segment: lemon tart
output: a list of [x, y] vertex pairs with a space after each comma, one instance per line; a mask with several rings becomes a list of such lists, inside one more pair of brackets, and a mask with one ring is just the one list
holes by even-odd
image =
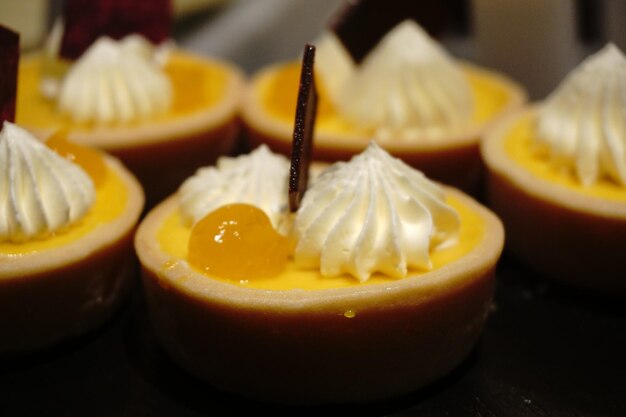
[[[393, 155], [401, 158], [433, 179], [474, 193], [478, 191], [481, 174], [479, 141], [493, 122], [526, 102], [526, 93], [522, 87], [503, 74], [452, 58], [413, 21], [405, 21], [393, 28], [357, 66], [352, 60], [339, 39], [330, 32], [323, 34], [317, 43], [318, 51], [316, 70], [320, 99], [316, 125], [314, 159], [325, 161], [347, 160], [365, 149], [372, 138]], [[242, 103], [242, 118], [251, 148], [263, 143], [288, 156], [291, 148], [292, 121], [298, 86], [299, 65], [294, 61], [277, 63], [263, 68], [251, 77]]]
[[626, 293], [626, 273], [621, 263], [626, 245], [626, 161], [624, 155], [626, 132], [624, 128], [624, 105], [619, 99], [626, 74], [626, 59], [615, 46], [611, 45], [590, 57], [571, 73], [547, 99], [512, 115], [493, 130], [480, 148], [489, 173], [487, 196], [490, 205], [502, 219], [507, 231], [507, 248], [534, 269], [547, 276], [580, 287], [607, 292]]
[[[130, 98], [131, 105], [120, 105], [119, 96], [125, 96], [125, 90], [136, 90], [134, 83], [120, 86], [113, 75], [107, 78], [106, 74], [119, 72], [102, 64], [99, 57], [94, 58], [96, 69], [89, 67], [83, 72], [96, 79], [95, 83], [103, 83], [108, 86], [93, 97], [93, 103], [86, 98], [73, 96], [69, 86], [65, 101], [67, 108], [75, 108], [79, 115], [64, 110], [59, 101], [45, 96], [40, 91], [46, 59], [44, 54], [35, 54], [22, 58], [20, 65], [17, 106], [17, 122], [42, 136], [57, 130], [65, 130], [71, 141], [101, 149], [121, 160], [140, 181], [144, 188], [149, 206], [172, 192], [200, 166], [213, 163], [218, 156], [236, 151], [239, 133], [238, 108], [244, 80], [243, 72], [233, 64], [218, 59], [198, 56], [179, 49], [169, 51], [162, 72], [169, 86], [170, 101], [167, 107], [147, 104], [140, 108], [160, 108], [161, 110], [147, 116], [126, 120], [91, 117], [84, 114], [92, 109], [95, 114], [102, 108], [114, 117], [122, 117], [122, 109], [132, 108], [132, 103], [142, 103], [142, 98]], [[151, 79], [141, 72], [133, 76], [123, 74], [122, 79]], [[85, 82], [76, 87], [85, 94], [93, 89]], [[110, 42], [96, 42], [101, 50], [112, 47]], [[99, 73], [105, 73], [103, 81], [97, 77]], [[98, 65], [106, 69], [99, 72]], [[141, 109], [130, 114], [141, 113]], [[155, 93], [160, 97], [164, 93]]]
[[[372, 143], [365, 152], [347, 164], [332, 165], [317, 176], [303, 198], [292, 227], [286, 227], [292, 217], [285, 213], [289, 164], [263, 146], [242, 157], [222, 160], [216, 167], [205, 168], [184, 183], [180, 190], [149, 212], [140, 225], [135, 240], [151, 322], [163, 347], [183, 368], [221, 390], [266, 401], [300, 404], [317, 404], [376, 401], [409, 393], [447, 374], [468, 355], [477, 342], [490, 308], [494, 284], [494, 269], [504, 242], [503, 230], [498, 218], [463, 192], [434, 185]], [[332, 187], [354, 169], [386, 183], [370, 193], [361, 193], [354, 175], [341, 186]], [[394, 187], [389, 187], [388, 181], [381, 172], [392, 172]], [[339, 203], [351, 198], [360, 203], [346, 206]], [[353, 240], [355, 230], [362, 232], [358, 241]], [[266, 184], [268, 170], [275, 180]], [[368, 206], [369, 196], [380, 202]]]
[[0, 135], [0, 158], [2, 165], [0, 204], [0, 317], [0, 355], [21, 354], [53, 345], [94, 329], [112, 315], [124, 300], [135, 280], [137, 267], [132, 241], [136, 225], [143, 208], [144, 198], [142, 189], [132, 174], [113, 157], [69, 142], [57, 134], [49, 143], [63, 158], [41, 143], [25, 130], [6, 121]]
[[316, 404], [370, 402], [398, 396], [417, 389], [448, 373], [467, 356], [479, 338], [492, 301], [494, 270], [503, 245], [503, 230], [498, 218], [459, 190], [442, 188], [371, 141], [366, 150], [346, 162], [313, 168], [310, 156], [318, 99], [313, 72], [315, 46], [305, 45], [294, 126], [292, 162], [263, 145], [238, 158], [221, 158], [216, 167], [203, 168], [183, 183], [178, 192], [150, 211], [139, 227], [135, 239], [151, 321], [161, 344], [182, 367], [221, 390], [266, 401], [297, 404]]

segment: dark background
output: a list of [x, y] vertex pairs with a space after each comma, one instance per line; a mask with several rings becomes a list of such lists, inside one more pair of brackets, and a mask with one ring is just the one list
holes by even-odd
[[0, 362], [0, 416], [172, 416], [243, 415], [312, 415], [526, 417], [566, 416], [571, 417], [626, 417], [626, 304], [623, 299], [597, 295], [545, 280], [505, 253], [499, 264], [494, 306], [481, 339], [471, 356], [448, 376], [413, 394], [387, 402], [360, 406], [308, 408], [284, 407], [252, 401], [219, 392], [190, 376], [175, 365], [157, 343], [148, 319], [139, 286], [123, 309], [102, 328], [91, 334], [48, 351], [16, 360]]

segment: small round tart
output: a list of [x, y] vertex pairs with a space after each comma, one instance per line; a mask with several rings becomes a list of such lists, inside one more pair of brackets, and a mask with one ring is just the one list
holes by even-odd
[[150, 212], [140, 225], [134, 242], [143, 270], [143, 281], [152, 323], [163, 346], [182, 367], [219, 389], [245, 396], [278, 403], [315, 404], [377, 401], [411, 392], [447, 374], [468, 355], [478, 339], [491, 304], [494, 282], [494, 269], [503, 245], [503, 228], [495, 215], [461, 192], [449, 189], [449, 203], [459, 211], [462, 223], [459, 244], [430, 254], [434, 266], [431, 271], [410, 271], [408, 277], [396, 280], [377, 273], [362, 285], [350, 276], [324, 277], [316, 270], [298, 270], [291, 260], [283, 272], [272, 278], [230, 281], [210, 276], [191, 268], [186, 260], [189, 227], [182, 224], [177, 195], [170, 197]]
[[535, 130], [534, 125], [538, 108], [534, 106], [511, 115], [492, 131], [480, 147], [488, 171], [487, 196], [490, 205], [503, 221], [507, 232], [507, 248], [534, 269], [548, 276], [587, 288], [605, 291], [626, 293], [626, 270], [623, 266], [624, 249], [626, 245], [626, 188], [606, 179], [600, 179], [596, 184], [589, 186], [580, 185], [574, 174], [563, 170], [550, 163], [547, 153], [534, 145]]
[[173, 105], [167, 113], [136, 122], [121, 124], [99, 125], [75, 122], [68, 116], [60, 113], [54, 102], [44, 97], [39, 90], [43, 59], [42, 55], [34, 54], [20, 59], [17, 105], [17, 123], [42, 136], [58, 130], [66, 130], [71, 141], [105, 150], [120, 159], [139, 179], [146, 193], [148, 207], [173, 192], [185, 178], [193, 174], [198, 167], [214, 163], [218, 156], [234, 152], [237, 147], [240, 128], [238, 118], [239, 105], [245, 77], [242, 71], [234, 65], [220, 60], [196, 56], [180, 50], [173, 50], [164, 69], [173, 86]]
[[97, 181], [96, 202], [82, 219], [49, 236], [21, 243], [0, 242], [0, 351], [1, 355], [21, 354], [52, 345], [96, 328], [114, 313], [128, 293], [135, 278], [137, 264], [132, 244], [135, 228], [144, 205], [144, 194], [137, 180], [120, 162], [109, 156], [103, 155], [107, 167], [105, 175]]
[[[526, 94], [523, 88], [510, 79], [498, 73], [464, 62], [462, 68], [471, 86], [476, 102], [476, 107], [470, 123], [466, 128], [447, 131], [427, 136], [420, 136], [410, 140], [400, 140], [392, 138], [377, 138], [377, 142], [388, 152], [420, 170], [429, 178], [472, 192], [476, 192], [480, 182], [481, 166], [478, 143], [491, 123], [510, 111], [519, 108], [526, 100]], [[242, 118], [251, 147], [265, 143], [276, 152], [290, 155], [293, 130], [293, 124], [300, 68], [297, 62], [274, 64], [253, 75], [244, 95], [242, 107]], [[319, 102], [315, 132], [315, 145], [312, 158], [323, 161], [347, 160], [364, 150], [373, 136], [373, 132], [352, 124], [338, 114], [330, 102], [322, 86], [318, 82]]]

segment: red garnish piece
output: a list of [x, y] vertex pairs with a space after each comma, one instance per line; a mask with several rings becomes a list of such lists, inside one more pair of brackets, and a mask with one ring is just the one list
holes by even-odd
[[171, 0], [66, 0], [63, 12], [64, 30], [60, 51], [61, 57], [72, 60], [78, 58], [99, 36], [108, 36], [114, 39], [120, 39], [132, 33], [141, 34], [152, 42], [157, 44], [167, 39], [171, 34], [172, 12]]
[[311, 157], [312, 146], [317, 107], [318, 96], [315, 84], [314, 73], [314, 66], [315, 46], [307, 44], [304, 49], [304, 53], [302, 61], [300, 81], [297, 102], [292, 147], [289, 186], [289, 203], [290, 211], [294, 212], [299, 208], [301, 200], [308, 184], [308, 175]]
[[413, 19], [428, 32], [433, 36], [444, 27], [446, 17], [450, 16], [450, 10], [445, 10], [444, 2], [440, 0], [386, 0], [383, 5], [380, 0], [348, 0], [338, 10], [329, 22], [329, 29], [335, 33], [355, 62], [360, 63], [367, 54], [380, 40], [388, 32], [399, 23], [407, 19]]
[[14, 122], [15, 118], [18, 68], [19, 54], [19, 34], [9, 29], [4, 26], [0, 25], [0, 129], [3, 121]]

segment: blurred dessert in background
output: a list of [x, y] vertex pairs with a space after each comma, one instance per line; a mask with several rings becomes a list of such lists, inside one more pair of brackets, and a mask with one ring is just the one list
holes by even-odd
[[237, 145], [239, 126], [237, 114], [244, 76], [235, 65], [216, 59], [196, 56], [176, 47], [170, 38], [171, 8], [169, 1], [127, 1], [101, 2], [70, 0], [65, 3], [64, 12], [51, 32], [46, 48], [21, 60], [18, 96], [18, 123], [42, 136], [58, 129], [66, 131], [70, 140], [102, 149], [117, 157], [138, 177], [145, 189], [149, 205], [174, 191], [182, 181], [200, 166], [213, 163], [218, 156], [233, 152]]
[[626, 273], [621, 264], [626, 244], [626, 101], [626, 58], [616, 46], [610, 44], [581, 62], [547, 98], [511, 116], [489, 135], [481, 149], [488, 171], [488, 203], [502, 219], [507, 231], [507, 247], [524, 262], [544, 275], [575, 285], [607, 292], [626, 293]]
[[[481, 164], [478, 149], [478, 142], [492, 123], [526, 101], [524, 88], [501, 74], [453, 58], [414, 20], [406, 19], [407, 9], [394, 10], [391, 5], [381, 9], [366, 1], [347, 4], [347, 12], [342, 10], [316, 42], [319, 50], [317, 75], [320, 92], [320, 105], [316, 129], [314, 159], [328, 161], [345, 160], [365, 149], [370, 139], [375, 138], [379, 145], [436, 180], [476, 193], [480, 184]], [[289, 154], [291, 125], [297, 88], [298, 63], [294, 62], [278, 62], [265, 68], [253, 76], [245, 96], [242, 113], [251, 147], [264, 143], [277, 152]], [[358, 42], [371, 32], [380, 36], [368, 36], [366, 47]]]
[[21, 354], [52, 345], [94, 329], [112, 315], [124, 300], [135, 280], [137, 265], [132, 243], [135, 227], [143, 208], [144, 196], [139, 183], [116, 159], [100, 152], [68, 142], [63, 134], [57, 134], [44, 144], [23, 128], [13, 123], [18, 55], [18, 36], [0, 26], [0, 123], [0, 270], [0, 356]]

